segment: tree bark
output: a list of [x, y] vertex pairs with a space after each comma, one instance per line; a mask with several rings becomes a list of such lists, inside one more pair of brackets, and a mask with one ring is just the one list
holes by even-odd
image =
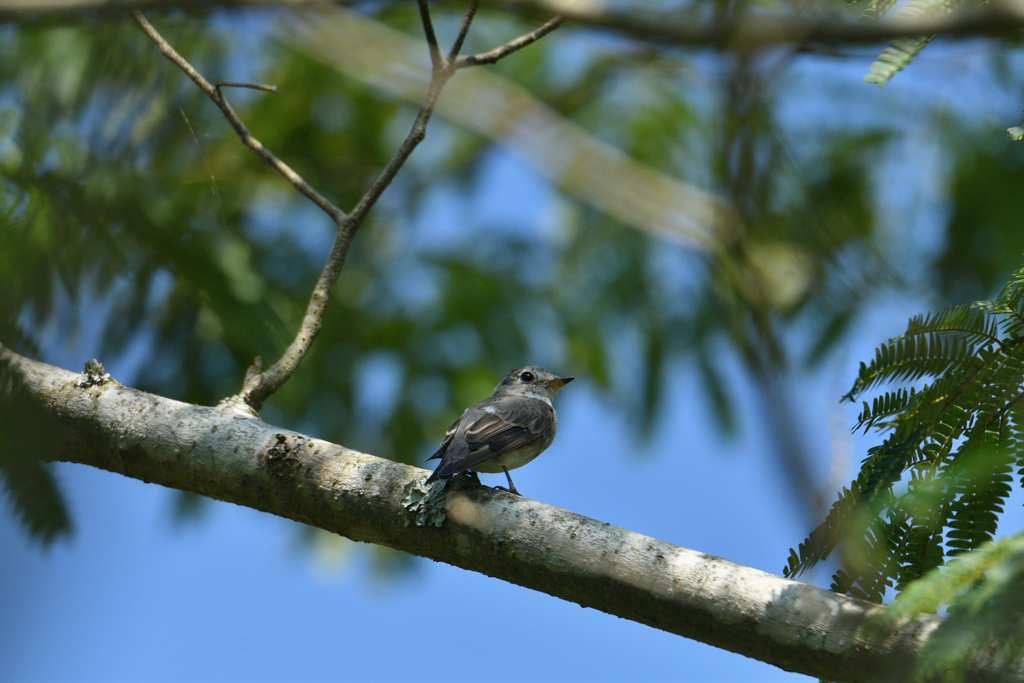
[[[462, 478], [425, 487], [426, 470], [382, 459], [264, 423], [242, 407], [229, 404], [211, 408], [192, 405], [131, 389], [94, 371], [77, 374], [22, 357], [0, 345], [0, 410], [29, 408], [44, 416], [60, 450], [29, 456], [91, 465], [136, 479], [201, 494], [316, 526], [358, 541], [380, 544], [468, 569], [773, 664], [784, 669], [836, 681], [904, 680], [940, 618], [928, 614], [914, 619], [884, 637], [865, 635], [859, 627], [884, 608], [674, 545], [531, 500], [482, 487]], [[974, 680], [1024, 680], [1024, 662], [996, 672], [988, 660], [978, 662]]]
[[[984, 7], [865, 22], [839, 11], [827, 13], [751, 12], [731, 21], [697, 22], [666, 12], [637, 12], [638, 7], [618, 8], [597, 0], [483, 0], [485, 4], [544, 19], [561, 14], [569, 24], [609, 31], [650, 43], [750, 52], [783, 44], [848, 45], [873, 45], [896, 39], [935, 35], [963, 38], [982, 36], [1016, 36], [1024, 25], [1024, 3], [1020, 0], [990, 0]], [[353, 4], [352, 0], [0, 0], [0, 20], [11, 21], [51, 20], [63, 21], [84, 13], [116, 14], [132, 8], [159, 11], [184, 10], [206, 11], [215, 7], [306, 7]]]

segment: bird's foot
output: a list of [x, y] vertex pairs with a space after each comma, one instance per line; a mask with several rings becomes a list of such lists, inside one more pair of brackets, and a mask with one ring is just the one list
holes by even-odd
[[509, 487], [507, 488], [504, 486], [494, 486], [499, 490], [507, 490], [508, 493], [521, 497], [522, 495], [515, 489], [515, 485], [512, 481], [512, 476], [509, 472], [509, 468], [502, 465], [502, 471], [505, 472], [505, 478], [509, 480]]
[[506, 491], [515, 495], [522, 496], [517, 490], [510, 476], [508, 468], [503, 465], [502, 469], [506, 476], [509, 486], [508, 488], [497, 486], [494, 488], [497, 490]]
[[493, 488], [496, 490], [506, 492], [522, 497], [522, 495], [514, 486], [510, 487], [494, 486]]

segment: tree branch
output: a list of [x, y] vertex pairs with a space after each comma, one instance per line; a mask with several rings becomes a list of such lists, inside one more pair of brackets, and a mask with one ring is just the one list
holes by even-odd
[[[342, 230], [354, 234], [364, 220], [366, 215], [393, 180], [397, 173], [416, 147], [425, 137], [426, 126], [432, 114], [441, 91], [454, 72], [450, 64], [440, 57], [427, 5], [425, 0], [419, 0], [423, 25], [431, 51], [433, 65], [427, 94], [414, 122], [410, 132], [384, 169], [378, 176], [348, 217]], [[437, 61], [433, 60], [437, 50]], [[469, 14], [470, 22], [473, 16]]]
[[427, 0], [417, 0], [425, 35], [431, 58], [432, 69], [436, 71], [442, 68], [443, 64], [435, 32], [432, 23], [429, 7]]
[[447, 58], [447, 64], [450, 68], [454, 66], [453, 62], [458, 58], [472, 22], [478, 8], [479, 4], [478, 0], [472, 0], [470, 7], [464, 18], [459, 31]]
[[319, 333], [329, 297], [342, 269], [355, 234], [376, 202], [393, 180], [415, 148], [425, 138], [426, 128], [441, 91], [456, 70], [456, 61], [478, 7], [477, 0], [472, 1], [446, 60], [441, 56], [426, 0], [418, 0], [424, 30], [430, 51], [432, 64], [431, 76], [426, 95], [409, 134], [348, 216], [318, 193], [253, 137], [224, 98], [220, 85], [241, 85], [234, 83], [212, 85], [186, 60], [172, 48], [138, 10], [132, 10], [133, 18], [167, 58], [180, 68], [214, 101], [247, 146], [266, 160], [297, 188], [330, 215], [338, 227], [338, 233], [330, 255], [313, 290], [297, 334], [277, 362], [263, 372], [258, 358], [247, 374], [241, 390], [235, 398], [258, 412], [266, 399], [276, 391], [291, 377]]
[[260, 358], [256, 359], [246, 374], [242, 390], [236, 398], [258, 412], [264, 401], [290, 378], [319, 333], [330, 294], [340, 274], [354, 231], [344, 212], [306, 183], [300, 176], [263, 146], [248, 130], [232, 109], [223, 94], [220, 85], [237, 85], [231, 82], [213, 86], [167, 42], [138, 10], [132, 10], [132, 15], [138, 25], [153, 41], [167, 58], [185, 72], [218, 107], [241, 138], [244, 144], [277, 170], [297, 189], [328, 214], [335, 224], [338, 231], [329, 257], [314, 287], [302, 321], [296, 336], [277, 362], [266, 371], [262, 371]]
[[[358, 541], [380, 544], [471, 570], [795, 671], [835, 681], [902, 681], [941, 619], [932, 615], [917, 616], [883, 638], [859, 631], [866, 620], [888, 608], [771, 575], [529, 500], [456, 479], [446, 487], [423, 488], [428, 471], [367, 455], [264, 423], [249, 413], [190, 405], [128, 388], [94, 373], [79, 375], [27, 359], [0, 346], [0, 410], [25, 409], [28, 404], [47, 421], [61, 452], [36, 454], [41, 458], [86, 464], [134, 478], [239, 504], [321, 528]], [[991, 660], [977, 661], [974, 680], [1024, 680], [1024, 661], [1020, 657], [1007, 669], [995, 670]]]
[[301, 176], [267, 149], [248, 130], [227, 101], [219, 86], [213, 86], [161, 36], [140, 11], [132, 10], [130, 14], [146, 35], [154, 42], [167, 59], [177, 66], [215, 103], [246, 146], [263, 159], [300, 192], [312, 201], [338, 224], [345, 218], [345, 213], [324, 197], [303, 180]]
[[855, 20], [849, 13], [831, 12], [816, 15], [809, 13], [769, 13], [753, 11], [742, 14], [732, 21], [704, 23], [682, 19], [675, 14], [641, 11], [636, 8], [617, 9], [607, 3], [590, 0], [484, 0], [489, 4], [532, 15], [561, 15], [568, 22], [578, 25], [602, 28], [648, 42], [746, 52], [781, 44], [873, 45], [899, 38], [941, 35], [964, 38], [984, 35], [1007, 36], [1018, 34], [1024, 27], [1024, 0], [994, 0], [982, 8], [869, 22]]
[[234, 87], [252, 89], [258, 90], [271, 93], [277, 93], [277, 87], [272, 85], [234, 82], [219, 82], [214, 86], [218, 89], [225, 87]]
[[556, 16], [535, 30], [487, 52], [458, 58], [455, 65], [455, 69], [459, 69], [486, 64], [493, 64], [512, 53], [532, 43], [551, 32], [560, 26], [563, 20], [562, 16]]
[[[593, 0], [484, 0], [490, 4], [533, 16], [561, 15], [575, 25], [601, 28], [649, 42], [727, 50], [750, 50], [782, 44], [875, 45], [899, 38], [940, 35], [962, 38], [978, 36], [1012, 36], [1024, 29], [1024, 2], [1017, 0], [993, 1], [981, 9], [861, 23], [844, 12], [819, 15], [783, 13], [752, 13], [736, 22], [708, 23], [680, 20], [677, 15], [614, 9]], [[270, 6], [294, 7], [350, 3], [340, 0], [330, 3], [325, 0], [0, 0], [0, 20], [26, 21], [41, 17], [52, 19], [87, 12], [111, 13], [129, 8], [178, 9], [208, 9], [213, 7]]]

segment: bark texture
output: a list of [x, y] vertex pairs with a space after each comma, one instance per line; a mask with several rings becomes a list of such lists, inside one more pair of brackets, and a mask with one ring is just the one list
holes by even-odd
[[[95, 371], [77, 374], [27, 359], [0, 346], [0, 410], [27, 407], [44, 416], [60, 447], [59, 451], [30, 455], [94, 466], [147, 482], [190, 491], [313, 525], [358, 541], [380, 544], [468, 569], [767, 662], [788, 670], [836, 681], [902, 680], [940, 619], [931, 615], [914, 619], [886, 637], [865, 637], [858, 629], [872, 613], [885, 608], [680, 547], [531, 500], [481, 487], [461, 478], [424, 487], [427, 470], [389, 461], [264, 423], [242, 407], [227, 404], [213, 408], [190, 405], [125, 387]], [[1024, 680], [1022, 662], [997, 672], [981, 661], [973, 680]]]

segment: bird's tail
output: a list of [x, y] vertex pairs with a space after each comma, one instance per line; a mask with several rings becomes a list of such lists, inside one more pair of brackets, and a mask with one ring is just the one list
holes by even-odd
[[438, 466], [428, 479], [424, 482], [428, 484], [439, 479], [449, 479], [463, 471], [459, 467], [459, 461], [452, 459], [444, 459]]

